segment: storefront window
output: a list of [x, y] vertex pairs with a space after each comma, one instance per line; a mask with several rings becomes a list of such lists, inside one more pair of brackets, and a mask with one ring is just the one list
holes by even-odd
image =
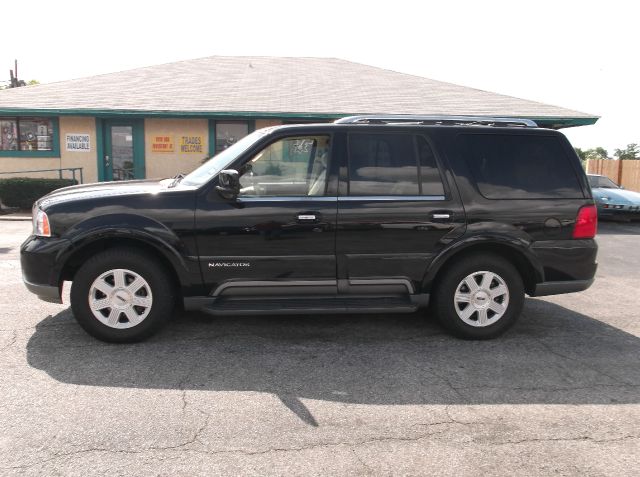
[[51, 151], [53, 148], [53, 121], [48, 118], [0, 118], [0, 151]]
[[226, 149], [237, 142], [239, 140], [248, 135], [249, 131], [249, 127], [248, 122], [242, 121], [216, 122], [216, 131], [215, 152], [218, 153]]
[[17, 120], [15, 119], [0, 118], [0, 150], [7, 151], [12, 151], [18, 149], [17, 132]]

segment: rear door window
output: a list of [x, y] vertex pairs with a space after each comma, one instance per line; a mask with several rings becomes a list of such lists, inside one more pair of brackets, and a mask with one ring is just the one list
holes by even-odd
[[442, 179], [433, 150], [425, 138], [421, 136], [416, 136], [420, 169], [421, 191], [421, 195], [438, 196], [445, 196], [443, 183]]
[[432, 149], [424, 138], [408, 134], [349, 134], [349, 196], [414, 196], [425, 195], [444, 196], [444, 188]]
[[461, 134], [463, 154], [471, 170], [481, 194], [488, 199], [538, 199], [561, 198], [584, 198], [575, 170], [558, 138], [551, 136], [483, 134]]

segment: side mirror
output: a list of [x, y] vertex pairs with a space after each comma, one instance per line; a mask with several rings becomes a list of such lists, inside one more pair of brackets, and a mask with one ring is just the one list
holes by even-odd
[[219, 184], [216, 189], [220, 194], [223, 198], [231, 200], [236, 198], [240, 192], [240, 188], [239, 175], [238, 171], [230, 169], [220, 171], [218, 176]]

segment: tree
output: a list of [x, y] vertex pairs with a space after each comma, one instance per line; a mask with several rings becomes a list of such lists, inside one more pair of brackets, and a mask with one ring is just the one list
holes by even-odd
[[636, 160], [640, 159], [640, 146], [636, 143], [632, 143], [627, 145], [626, 149], [616, 149], [614, 154], [618, 159], [623, 160]]
[[574, 148], [577, 154], [582, 161], [587, 160], [605, 159], [610, 159], [609, 155], [607, 150], [601, 147], [592, 148], [584, 150], [580, 148]]
[[[25, 86], [26, 85], [37, 85], [41, 83], [37, 80], [33, 79], [26, 82]], [[0, 90], [8, 89], [12, 88], [11, 84], [12, 83], [6, 82], [10, 84], [4, 85], [0, 85]]]
[[596, 148], [588, 150], [587, 153], [587, 158], [592, 159], [609, 159], [609, 155], [607, 150], [601, 147], [596, 147]]

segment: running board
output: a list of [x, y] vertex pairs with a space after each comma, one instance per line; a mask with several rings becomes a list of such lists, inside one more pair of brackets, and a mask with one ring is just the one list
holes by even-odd
[[413, 297], [406, 296], [396, 297], [340, 297], [278, 298], [241, 299], [237, 298], [218, 298], [215, 302], [200, 308], [202, 312], [217, 316], [246, 315], [272, 315], [295, 314], [351, 314], [374, 313], [413, 313], [421, 306], [425, 305], [428, 300], [428, 295], [418, 295]]

